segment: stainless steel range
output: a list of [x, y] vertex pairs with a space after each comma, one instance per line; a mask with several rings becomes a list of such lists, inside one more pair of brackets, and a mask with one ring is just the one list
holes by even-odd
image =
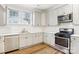
[[74, 29], [72, 28], [60, 28], [58, 33], [55, 34], [55, 48], [56, 48], [61, 51], [65, 53], [70, 53], [70, 45], [71, 41], [70, 36], [74, 33]]

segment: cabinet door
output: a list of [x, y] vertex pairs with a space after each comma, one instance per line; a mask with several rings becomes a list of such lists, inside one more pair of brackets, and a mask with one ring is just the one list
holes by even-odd
[[27, 46], [27, 40], [26, 42], [27, 37], [22, 35], [21, 34], [19, 38], [20, 44], [19, 42], [20, 46], [19, 44], [20, 48], [22, 48]]
[[0, 42], [0, 53], [3, 53], [4, 51], [4, 42]]
[[34, 44], [32, 45], [42, 43], [43, 42], [42, 38], [42, 34], [40, 33], [37, 33], [33, 34], [32, 42]]
[[46, 25], [47, 17], [47, 13], [48, 12], [44, 11], [41, 13], [41, 26], [46, 26], [47, 24]]
[[79, 25], [79, 5], [78, 4], [74, 4], [73, 7], [73, 23], [77, 25]]
[[4, 37], [5, 42], [4, 43], [5, 48], [4, 46], [5, 52], [11, 51], [17, 49], [18, 49], [18, 36], [8, 36]]
[[24, 35], [20, 35], [20, 48], [28, 47], [28, 46], [32, 45], [32, 39], [30, 35], [28, 33], [28, 37], [25, 33]]
[[67, 4], [69, 5], [64, 6], [64, 10], [65, 14], [69, 14], [73, 12], [73, 5], [71, 4]]
[[54, 44], [54, 38], [52, 33], [47, 33], [45, 38], [44, 41], [46, 43], [53, 46]]
[[[64, 15], [65, 11], [63, 7], [61, 7], [55, 10], [57, 10], [57, 16], [59, 16]], [[62, 10], [62, 11], [61, 12], [61, 10]]]
[[51, 42], [50, 45], [54, 46], [55, 44], [55, 38], [54, 34], [49, 35], [51, 36], [51, 40], [50, 38]]
[[39, 12], [35, 12], [34, 14], [35, 16], [34, 17], [35, 23], [34, 21], [35, 25], [36, 26], [40, 26], [41, 24], [41, 13]]
[[48, 16], [47, 14], [48, 19], [47, 17], [48, 26], [58, 25], [56, 24], [58, 24], [57, 19], [57, 10], [50, 10], [52, 11], [48, 11]]
[[3, 8], [3, 7], [0, 6], [0, 25], [5, 25], [6, 24], [5, 17], [5, 12]]
[[78, 53], [79, 55], [79, 37], [72, 37], [71, 46], [71, 53], [73, 53], [77, 54]]

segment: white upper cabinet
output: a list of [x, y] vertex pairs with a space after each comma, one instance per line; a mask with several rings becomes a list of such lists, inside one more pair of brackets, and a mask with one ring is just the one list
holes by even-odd
[[41, 24], [41, 12], [35, 11], [33, 13], [33, 25], [36, 26], [40, 26]]
[[5, 11], [3, 7], [1, 5], [0, 7], [0, 26], [5, 25], [6, 24], [5, 17]]
[[73, 12], [73, 5], [71, 4], [67, 5], [64, 7], [64, 10], [65, 14], [69, 14]]
[[49, 26], [58, 25], [58, 21], [57, 17], [61, 15], [65, 15], [69, 14], [73, 12], [73, 5], [71, 4], [67, 4], [69, 5], [62, 5], [62, 6], [55, 9], [50, 8], [48, 11], [47, 16], [47, 23]]
[[73, 22], [75, 25], [79, 25], [79, 4], [74, 4], [73, 7]]
[[47, 19], [47, 12], [46, 11], [42, 11], [41, 16], [41, 26], [46, 26], [47, 25], [47, 21], [46, 23]]
[[58, 25], [57, 24], [57, 10], [50, 10], [52, 11], [48, 11], [47, 18], [47, 22], [48, 26]]
[[64, 5], [59, 8], [57, 8], [58, 12], [58, 15], [65, 15], [69, 14], [73, 12], [73, 5], [71, 4], [67, 4], [69, 5]]

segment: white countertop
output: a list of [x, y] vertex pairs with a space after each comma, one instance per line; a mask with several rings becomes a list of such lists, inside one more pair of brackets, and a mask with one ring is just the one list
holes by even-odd
[[70, 35], [72, 36], [79, 37], [79, 34], [72, 34], [74, 35]]
[[1, 33], [0, 36], [4, 36], [11, 35], [19, 35], [21, 33]]

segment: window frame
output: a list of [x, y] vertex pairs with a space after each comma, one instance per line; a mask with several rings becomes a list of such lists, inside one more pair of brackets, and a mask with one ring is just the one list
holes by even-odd
[[[33, 19], [33, 12], [29, 10], [21, 10], [14, 8], [9, 8], [8, 6], [7, 11], [7, 24], [8, 24], [12, 25], [10, 24], [15, 25], [13, 24], [20, 25], [32, 25], [33, 21], [32, 23]], [[12, 23], [8, 22], [10, 21], [9, 14], [9, 10], [11, 9], [17, 11], [18, 11], [18, 18], [17, 16], [18, 20], [17, 21], [19, 22], [16, 23]], [[30, 18], [28, 19], [30, 19], [28, 24], [28, 20], [27, 23], [23, 23], [22, 21], [23, 21], [22, 17], [24, 16], [20, 14], [23, 13], [26, 12], [30, 14]]]

